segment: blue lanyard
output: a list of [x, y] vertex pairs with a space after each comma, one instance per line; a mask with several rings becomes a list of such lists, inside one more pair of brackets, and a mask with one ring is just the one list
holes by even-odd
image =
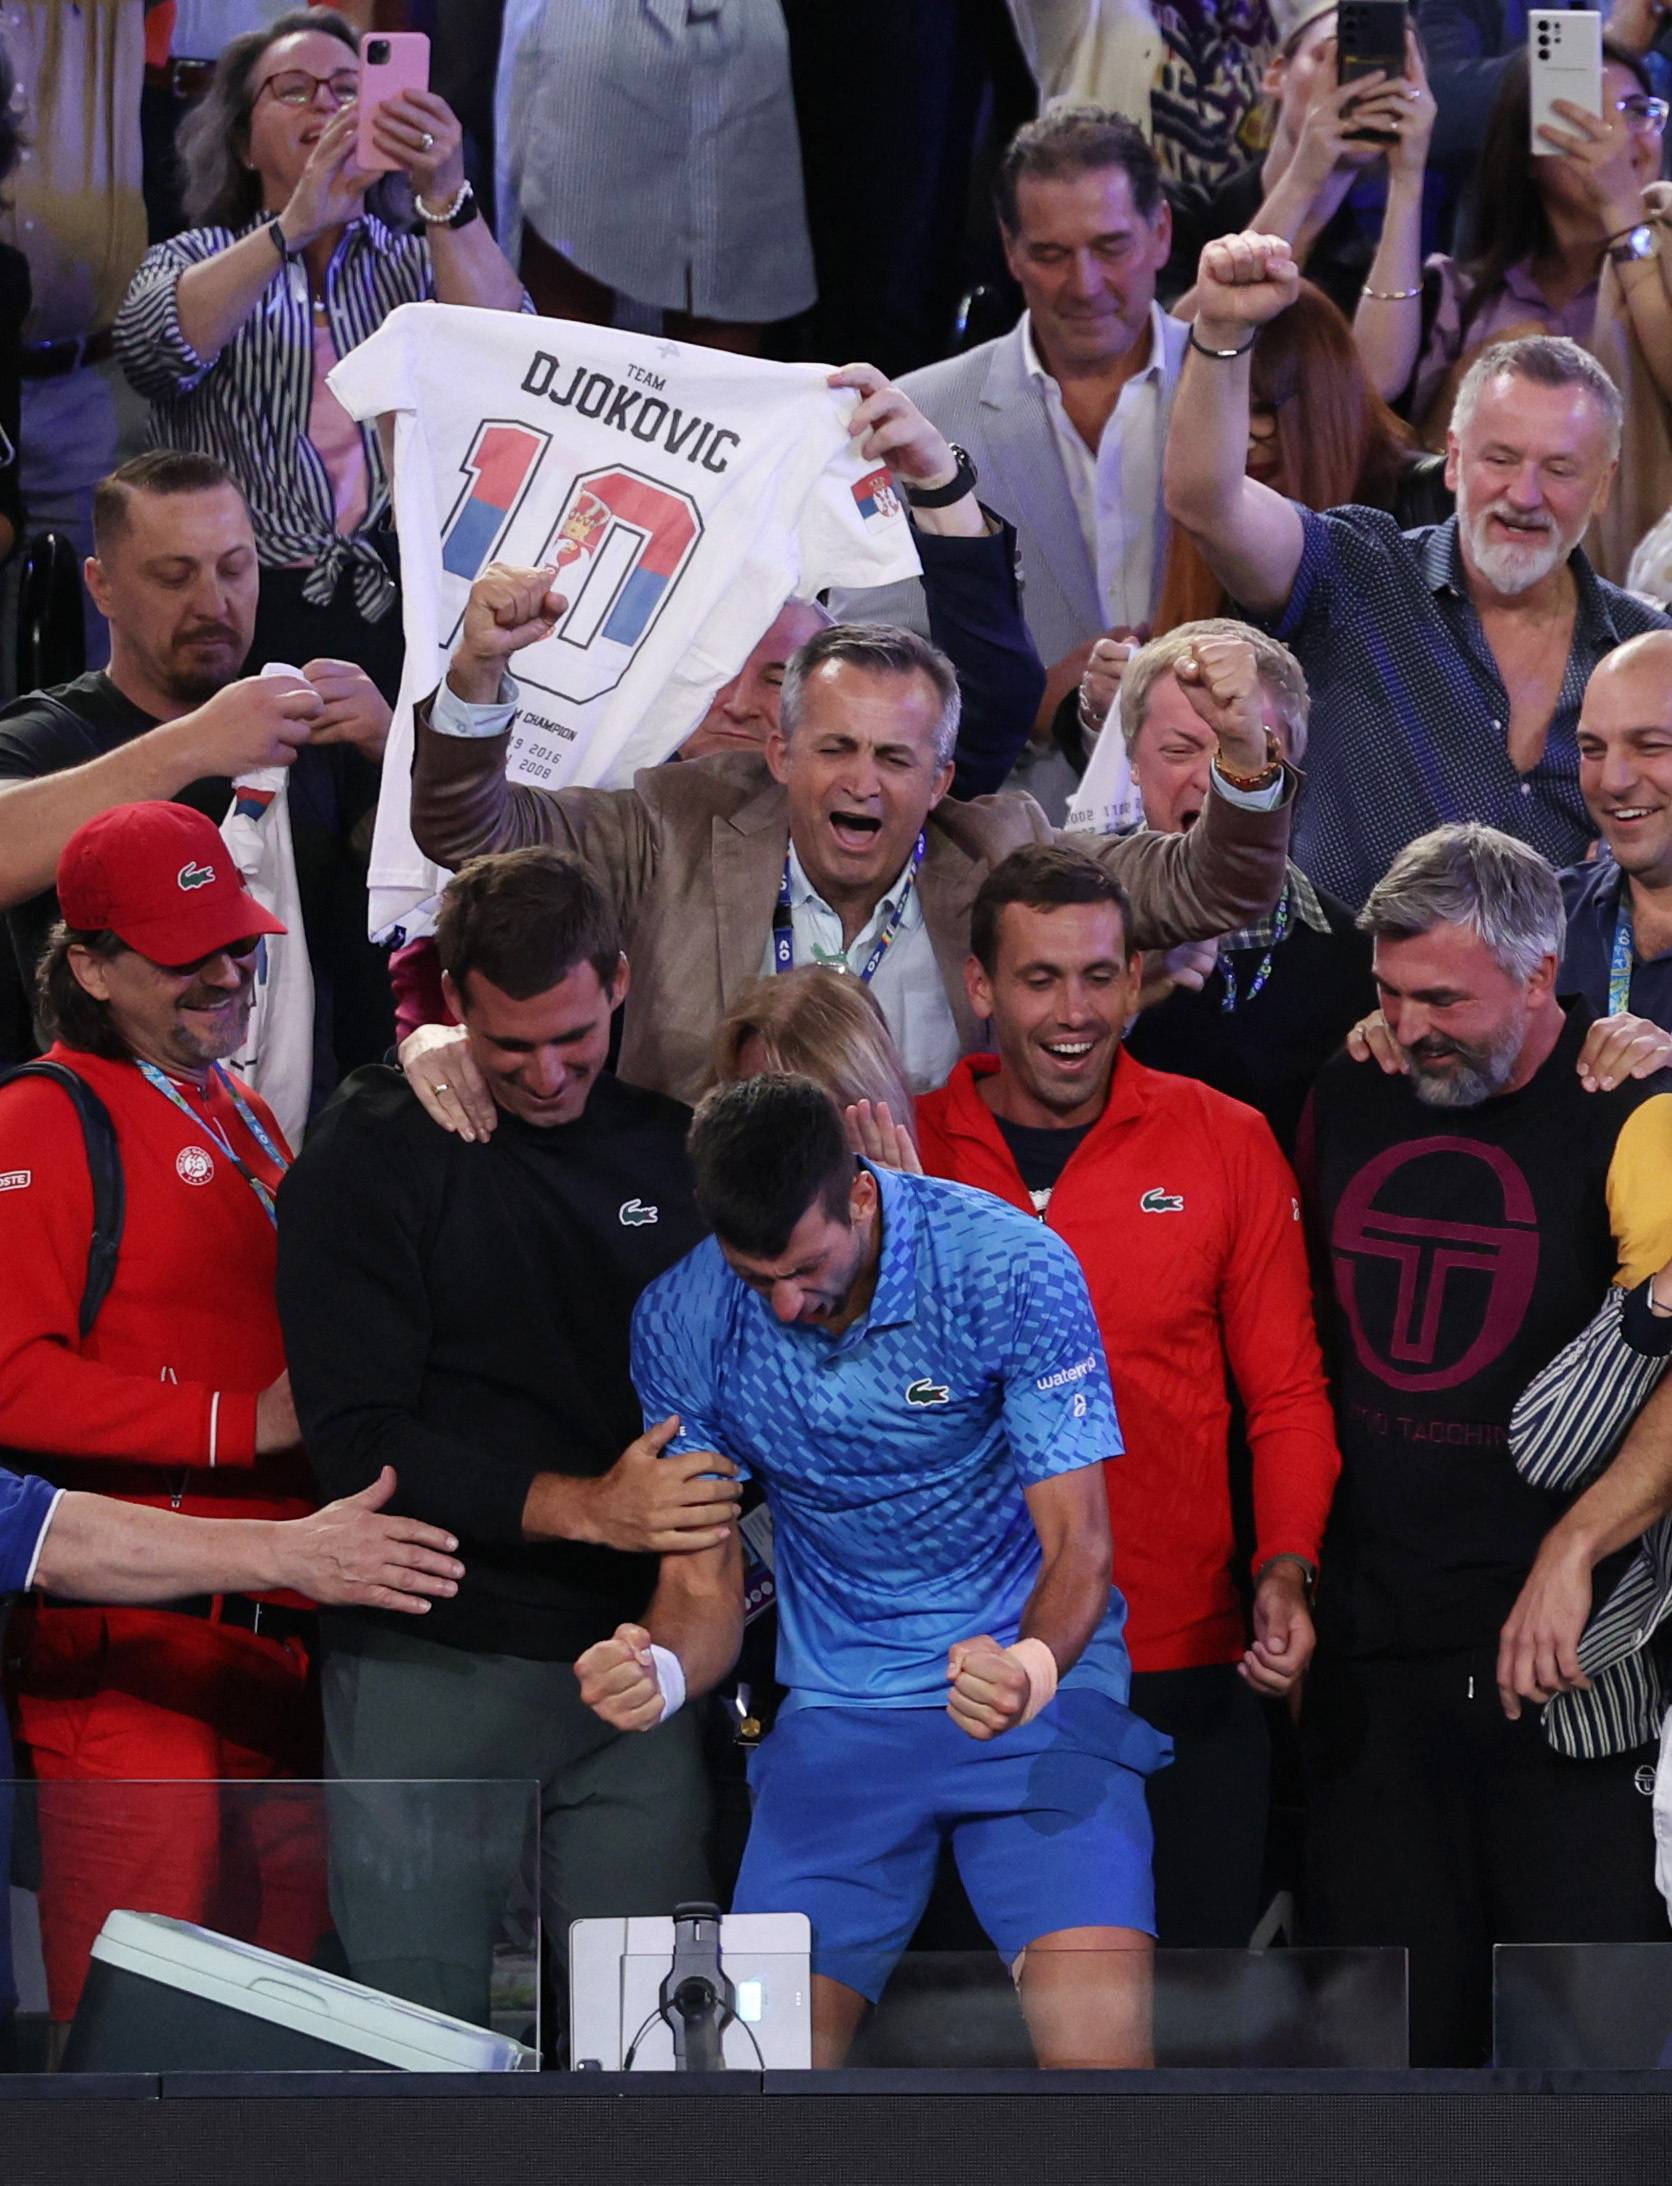
[[[903, 887], [858, 977], [868, 986], [899, 932], [910, 902], [917, 874], [925, 854], [925, 836], [920, 831]], [[782, 880], [772, 922], [773, 968], [775, 974], [791, 971], [795, 963], [791, 855], [787, 850]], [[829, 958], [819, 951], [818, 960], [833, 969], [846, 972], [852, 970], [845, 957]]]
[[1618, 1015], [1628, 1010], [1631, 984], [1634, 967], [1634, 932], [1628, 880], [1622, 873], [1620, 881], [1620, 896], [1610, 959], [1608, 994], [1608, 1015]]
[[[1271, 942], [1265, 951], [1246, 996], [1250, 1002], [1261, 992], [1271, 973], [1275, 949], [1286, 939], [1290, 920], [1290, 900], [1287, 888], [1274, 913]], [[1235, 1011], [1239, 1001], [1234, 961], [1228, 957], [1220, 965], [1224, 990], [1220, 1009], [1228, 1012]]]
[[[166, 1074], [148, 1061], [139, 1061], [138, 1068], [147, 1081], [196, 1126], [209, 1132], [251, 1188], [271, 1223], [276, 1227], [276, 1203], [274, 1193], [263, 1180], [256, 1176], [234, 1149], [220, 1125], [190, 1105]], [[282, 1174], [290, 1163], [265, 1130], [228, 1072], [218, 1063], [210, 1066], [213, 1074], [232, 1101], [236, 1114], [261, 1150]]]

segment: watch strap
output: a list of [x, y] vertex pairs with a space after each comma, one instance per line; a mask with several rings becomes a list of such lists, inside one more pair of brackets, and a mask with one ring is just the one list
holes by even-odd
[[936, 488], [917, 487], [902, 479], [900, 483], [905, 499], [912, 507], [930, 509], [950, 506], [974, 490], [978, 482], [978, 472], [967, 452], [956, 443], [948, 443], [958, 469], [952, 480]]

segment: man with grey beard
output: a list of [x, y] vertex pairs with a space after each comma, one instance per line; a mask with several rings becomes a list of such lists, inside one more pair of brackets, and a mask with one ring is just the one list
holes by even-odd
[[1241, 608], [1294, 650], [1312, 693], [1308, 786], [1296, 815], [1293, 856], [1318, 884], [1355, 907], [1410, 838], [1444, 821], [1485, 820], [1566, 867], [1584, 857], [1595, 830], [1580, 792], [1577, 719], [1590, 670], [1616, 645], [1669, 619], [1596, 576], [1578, 543], [1612, 491], [1621, 437], [1621, 396], [1601, 366], [1572, 340], [1544, 335], [1497, 344], [1482, 352], [1462, 382], [1447, 441], [1446, 474], [1458, 511], [1446, 524], [1401, 531], [1391, 514], [1356, 505], [1313, 512], [1246, 475], [1250, 354], [1261, 327], [1294, 301], [1300, 278], [1286, 242], [1250, 233], [1209, 244], [1201, 257], [1192, 339], [1173, 413], [1166, 460], [1167, 504]]
[[[1490, 1945], [1663, 1938], [1666, 1916], [1653, 1886], [1652, 1812], [1635, 1779], [1654, 1748], [1580, 1761], [1554, 1751], [1533, 1708], [1497, 1680], [1499, 1642], [1545, 1536], [1573, 1499], [1523, 1482], [1509, 1454], [1509, 1413], [1526, 1382], [1588, 1322], [1607, 1283], [1639, 1284], [1672, 1254], [1672, 1072], [1587, 1092], [1575, 1064], [1594, 1013], [1555, 994], [1566, 925], [1557, 877], [1538, 853], [1491, 827], [1453, 824], [1420, 837], [1397, 857], [1362, 911], [1384, 1018], [1406, 1068], [1388, 1076], [1338, 1055], [1318, 1078], [1296, 1157], [1318, 1248], [1320, 1321], [1329, 1357], [1343, 1467], [1323, 1556], [1315, 1657], [1302, 1724], [1309, 1765], [1308, 1940], [1406, 1946], [1410, 1954], [1411, 2063], [1478, 2065], [1490, 2047]], [[1612, 1587], [1612, 1558], [1594, 1572], [1599, 1600]]]

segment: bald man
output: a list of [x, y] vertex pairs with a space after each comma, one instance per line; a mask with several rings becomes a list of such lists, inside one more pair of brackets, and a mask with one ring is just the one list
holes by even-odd
[[1582, 995], [1601, 1015], [1628, 1011], [1672, 1032], [1672, 630], [1642, 634], [1608, 653], [1590, 674], [1578, 723], [1579, 786], [1601, 839], [1594, 858], [1560, 875], [1569, 923], [1559, 984], [1562, 992]]

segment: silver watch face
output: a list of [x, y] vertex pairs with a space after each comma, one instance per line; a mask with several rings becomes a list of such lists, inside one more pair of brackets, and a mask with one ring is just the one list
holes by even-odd
[[1624, 235], [1609, 254], [1618, 261], [1640, 260], [1651, 256], [1655, 250], [1653, 229], [1648, 224], [1641, 224]]

